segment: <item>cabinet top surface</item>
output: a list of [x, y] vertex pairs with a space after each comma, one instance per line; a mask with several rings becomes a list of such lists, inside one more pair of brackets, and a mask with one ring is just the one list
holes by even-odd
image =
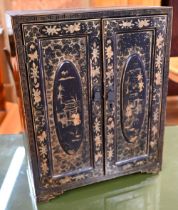
[[71, 9], [64, 9], [58, 10], [60, 9], [54, 10], [37, 10], [29, 11], [31, 10], [21, 11], [7, 11], [6, 13], [11, 16], [13, 17], [18, 16], [34, 16], [57, 15], [63, 15], [64, 17], [68, 17], [73, 18], [80, 17], [80, 15], [86, 16], [84, 15], [87, 13], [91, 19], [93, 14], [95, 16], [92, 18], [99, 17], [104, 17], [117, 15], [122, 16], [124, 13], [126, 16], [127, 12], [133, 15], [134, 14], [142, 15], [145, 14], [164, 14], [170, 12], [172, 9], [172, 7], [158, 6], [144, 6], [146, 7], [140, 6], [128, 6], [126, 7], [113, 7], [107, 8], [109, 7], [101, 8], [96, 8], [88, 7], [90, 8]]

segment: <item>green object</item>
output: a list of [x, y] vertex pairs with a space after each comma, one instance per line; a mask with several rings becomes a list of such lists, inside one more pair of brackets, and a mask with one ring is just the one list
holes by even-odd
[[[178, 208], [178, 127], [166, 127], [164, 146], [163, 163], [163, 167], [159, 175], [141, 174], [137, 174], [123, 177], [91, 185], [66, 192], [61, 196], [46, 203], [42, 203], [38, 204], [38, 209], [41, 210], [177, 210]], [[33, 198], [30, 194], [26, 171], [26, 162], [25, 159], [17, 179], [12, 193], [6, 210], [32, 210], [36, 209], [35, 203]], [[3, 180], [3, 177], [10, 161], [15, 150], [15, 141], [16, 143], [16, 147], [22, 144], [22, 136], [18, 135], [10, 136], [0, 136], [0, 162], [1, 166], [0, 175], [0, 186]]]

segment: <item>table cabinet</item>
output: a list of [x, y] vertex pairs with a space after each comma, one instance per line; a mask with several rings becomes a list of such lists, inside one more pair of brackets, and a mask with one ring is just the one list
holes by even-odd
[[17, 52], [23, 98], [24, 116], [29, 143], [30, 164], [32, 169], [36, 192], [38, 200], [48, 200], [70, 189], [132, 173], [141, 172], [159, 172], [161, 165], [166, 96], [171, 26], [171, 8], [161, 7], [153, 8], [119, 8], [105, 9], [68, 11], [52, 11], [25, 13], [10, 12], [12, 21]]

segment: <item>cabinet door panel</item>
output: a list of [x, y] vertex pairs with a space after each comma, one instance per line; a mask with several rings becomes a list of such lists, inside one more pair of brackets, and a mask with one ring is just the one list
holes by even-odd
[[104, 81], [105, 85], [104, 89], [105, 101], [105, 126], [106, 148], [105, 152], [106, 174], [121, 173], [119, 174], [132, 173], [138, 171], [157, 171], [160, 167], [159, 151], [160, 137], [160, 119], [161, 113], [163, 76], [167, 23], [167, 15], [162, 15], [158, 16], [148, 16], [106, 19], [103, 20], [104, 59]]
[[[58, 191], [76, 187], [81, 185], [84, 181], [88, 181], [103, 174], [103, 156], [102, 131], [101, 120], [102, 116], [101, 89], [101, 83], [100, 52], [101, 48], [100, 43], [100, 20], [87, 20], [85, 21], [76, 21], [23, 24], [22, 27], [26, 57], [27, 72], [29, 83], [29, 87], [36, 146], [36, 151], [38, 162], [38, 168], [33, 170], [39, 170], [39, 177], [38, 184], [42, 189], [57, 188]], [[51, 192], [49, 196], [54, 196]]]

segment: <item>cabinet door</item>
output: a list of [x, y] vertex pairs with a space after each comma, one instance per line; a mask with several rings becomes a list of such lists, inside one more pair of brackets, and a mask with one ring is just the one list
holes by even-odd
[[112, 174], [119, 173], [119, 175], [133, 173], [139, 171], [158, 171], [160, 167], [162, 148], [162, 127], [160, 121], [163, 121], [162, 115], [165, 110], [161, 107], [165, 105], [165, 95], [167, 79], [167, 70], [164, 66], [167, 49], [168, 40], [166, 35], [167, 31], [167, 15], [155, 15], [153, 16], [144, 16], [116, 18], [103, 20], [104, 61], [104, 76], [105, 114], [105, 131], [106, 143], [105, 152], [106, 174]]
[[[37, 191], [37, 196], [41, 199], [48, 199], [56, 194], [58, 194], [65, 190], [90, 183], [103, 173], [103, 154], [101, 115], [102, 110], [101, 95], [101, 83], [100, 52], [101, 48], [100, 43], [100, 20], [86, 20], [84, 21], [74, 21], [35, 23], [22, 24], [21, 28], [23, 33], [23, 42], [26, 59], [26, 72], [28, 79], [29, 96], [33, 122], [34, 140], [30, 139], [31, 149], [33, 147], [32, 160], [37, 160], [36, 166], [33, 163], [33, 169]], [[20, 66], [22, 80], [26, 78], [24, 66]], [[26, 94], [27, 89], [23, 87], [24, 94]], [[23, 60], [21, 56], [20, 64]]]

